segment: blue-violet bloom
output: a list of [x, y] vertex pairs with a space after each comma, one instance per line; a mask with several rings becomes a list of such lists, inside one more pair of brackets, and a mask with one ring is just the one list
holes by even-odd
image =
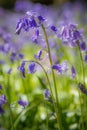
[[36, 71], [36, 64], [33, 62], [29, 64], [28, 71], [29, 75], [31, 73], [35, 73]]
[[21, 100], [18, 100], [18, 104], [24, 107], [26, 107], [29, 103], [29, 102]]

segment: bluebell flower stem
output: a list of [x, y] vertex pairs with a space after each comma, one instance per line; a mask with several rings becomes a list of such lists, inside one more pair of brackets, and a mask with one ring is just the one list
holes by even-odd
[[[56, 83], [55, 76], [53, 69], [51, 68], [53, 81], [54, 85], [55, 93], [56, 97], [56, 101], [57, 105], [56, 103], [56, 108], [55, 108], [57, 116], [57, 120], [59, 128], [58, 130], [64, 130], [62, 123], [62, 116], [61, 118], [62, 114], [61, 116], [62, 112], [60, 110], [59, 101], [58, 96]], [[48, 51], [49, 59], [51, 67], [52, 66], [52, 59], [51, 55], [50, 48], [47, 35], [46, 31], [44, 26], [42, 24], [42, 27], [45, 38]]]
[[82, 68], [83, 79], [83, 83], [85, 87], [85, 75], [84, 64], [82, 54], [79, 43], [78, 45], [80, 56]]
[[[85, 95], [81, 96], [80, 94], [80, 101], [81, 107], [82, 121], [82, 130], [85, 130], [84, 121], [85, 123], [84, 112], [82, 105], [83, 107], [83, 105], [81, 101], [81, 98], [83, 98], [85, 104], [85, 108], [87, 111], [86, 107], [87, 109], [87, 107], [86, 103], [87, 99]], [[86, 87], [85, 84], [85, 74], [84, 63], [83, 59], [82, 54], [79, 43], [78, 42], [78, 47], [80, 55], [81, 63], [82, 69], [83, 81], [82, 80], [84, 87]]]

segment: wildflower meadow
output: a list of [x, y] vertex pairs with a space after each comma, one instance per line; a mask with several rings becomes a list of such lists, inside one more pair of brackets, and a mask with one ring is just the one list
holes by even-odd
[[78, 1], [74, 2], [75, 3], [66, 2], [60, 5], [59, 4], [54, 6], [52, 5], [47, 6], [39, 3], [34, 3], [27, 1], [17, 0], [11, 10], [0, 7], [0, 130], [87, 130], [87, 41], [87, 10], [85, 4]]

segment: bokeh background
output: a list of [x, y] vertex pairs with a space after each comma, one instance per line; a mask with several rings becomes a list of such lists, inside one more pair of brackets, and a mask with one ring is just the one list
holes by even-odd
[[[16, 25], [19, 19], [24, 16], [27, 11], [33, 10], [39, 13], [48, 19], [50, 25], [58, 25], [61, 21], [65, 22], [66, 21], [76, 23], [84, 32], [84, 38], [86, 41], [87, 33], [87, 4], [86, 0], [30, 0], [0, 0], [0, 84], [4, 90], [2, 91], [0, 90], [1, 95], [5, 89], [7, 93], [9, 102], [10, 102], [15, 130], [47, 130], [47, 117], [49, 121], [48, 122], [49, 130], [56, 130], [56, 120], [55, 115], [52, 104], [50, 102], [44, 101], [44, 92], [48, 85], [45, 77], [40, 67], [37, 67], [38, 71], [34, 74], [28, 74], [26, 69], [26, 78], [22, 78], [21, 73], [17, 70], [24, 58], [25, 60], [33, 59], [35, 54], [40, 50], [40, 47], [44, 47], [42, 42], [39, 47], [37, 44], [31, 42], [30, 40], [32, 36], [33, 32], [29, 33], [23, 33], [23, 32], [19, 35], [15, 35]], [[64, 123], [66, 130], [81, 130], [79, 125], [81, 113], [80, 112], [80, 104], [78, 90], [76, 86], [76, 80], [71, 80], [70, 75], [66, 76], [61, 76], [57, 75], [56, 80], [58, 88], [59, 97], [61, 108], [63, 109]], [[64, 48], [61, 44], [60, 40], [55, 40], [52, 33], [50, 39], [51, 48], [54, 48], [52, 53], [55, 59], [62, 62], [64, 60], [69, 60], [69, 62], [75, 65], [76, 69], [79, 73], [79, 80], [82, 74], [81, 75], [80, 65], [78, 61], [79, 54], [77, 49], [73, 49], [68, 47]], [[0, 130], [11, 130], [10, 125], [9, 110], [7, 106], [4, 106], [4, 114], [0, 116]], [[25, 109], [21, 108], [17, 103], [18, 99], [22, 99], [30, 102], [29, 106]], [[49, 64], [47, 55], [44, 53], [45, 57], [42, 63], [49, 74]], [[87, 69], [85, 71], [87, 74]], [[87, 66], [86, 63], [85, 67]], [[56, 53], [56, 58], [55, 56]], [[26, 67], [27, 69], [27, 64]], [[50, 74], [49, 77], [50, 79]]]

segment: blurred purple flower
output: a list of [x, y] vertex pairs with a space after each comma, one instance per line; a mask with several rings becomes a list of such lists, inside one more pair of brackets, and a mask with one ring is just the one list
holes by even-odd
[[23, 59], [24, 57], [24, 55], [22, 54], [18, 54], [19, 59]]
[[74, 66], [72, 66], [71, 69], [72, 74], [72, 78], [75, 78], [76, 74], [76, 72]]
[[87, 62], [87, 54], [85, 54], [84, 61]]
[[37, 54], [37, 55], [33, 56], [36, 58], [34, 59], [41, 60], [42, 51], [40, 50]]
[[55, 26], [51, 26], [51, 30], [55, 32], [57, 32], [57, 28]]
[[0, 114], [3, 114], [4, 112], [3, 108], [0, 106]]
[[10, 56], [10, 60], [13, 62], [18, 59], [16, 57], [16, 52], [12, 52]]
[[41, 23], [44, 22], [45, 18], [44, 18], [40, 15], [39, 14], [38, 19]]
[[28, 31], [29, 27], [29, 19], [27, 18], [23, 18], [19, 20], [16, 26], [16, 34], [20, 34], [21, 30], [24, 29], [26, 31]]
[[44, 92], [44, 96], [46, 100], [47, 99], [50, 97], [50, 92], [47, 88]]
[[60, 31], [59, 37], [62, 41], [68, 43], [66, 44], [70, 44], [68, 45], [72, 47], [74, 46], [77, 46], [78, 41], [80, 43], [82, 39], [82, 32], [78, 30], [76, 25], [74, 24], [67, 24], [69, 25], [65, 24], [67, 25], [63, 25]]
[[0, 90], [2, 90], [2, 85], [0, 85]]
[[67, 71], [67, 62], [65, 61], [64, 60], [62, 64], [56, 64], [52, 66], [52, 69], [56, 70], [59, 74], [63, 74], [62, 73]]
[[7, 100], [5, 95], [3, 93], [0, 97], [0, 106], [2, 106], [2, 105], [7, 103]]
[[38, 29], [35, 31], [35, 34], [38, 38], [39, 34], [39, 30]]
[[18, 68], [18, 70], [22, 73], [22, 77], [25, 78], [25, 63], [24, 60]]
[[81, 50], [84, 51], [86, 50], [86, 43], [85, 42], [81, 42], [80, 45]]
[[25, 108], [29, 103], [29, 102], [21, 100], [18, 100], [18, 104], [24, 107]]
[[31, 73], [35, 73], [36, 71], [36, 64], [33, 62], [29, 64], [28, 71], [29, 75]]
[[78, 86], [82, 93], [86, 94], [87, 96], [87, 90], [83, 84], [81, 83], [79, 83]]
[[9, 74], [11, 74], [12, 70], [12, 68], [11, 68], [6, 72]]
[[5, 64], [6, 62], [4, 60], [0, 60], [0, 64]]

